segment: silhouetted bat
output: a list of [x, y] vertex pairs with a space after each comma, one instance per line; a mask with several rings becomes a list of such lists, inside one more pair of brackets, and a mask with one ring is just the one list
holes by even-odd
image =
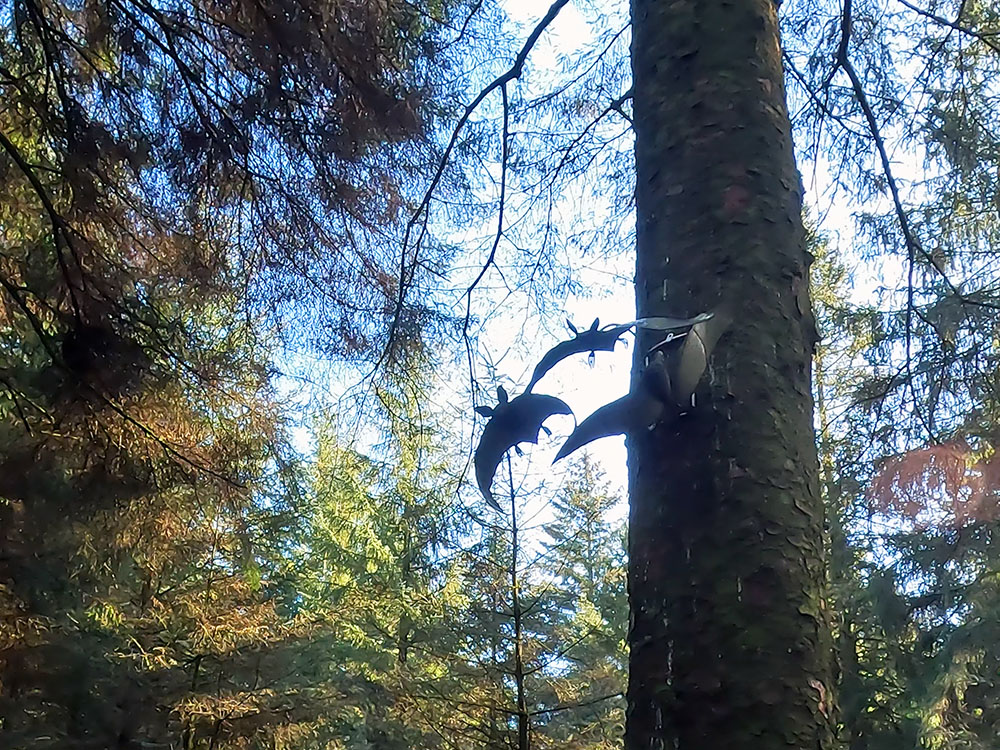
[[548, 417], [557, 414], [573, 414], [570, 408], [564, 401], [552, 396], [526, 393], [508, 401], [508, 395], [502, 387], [497, 387], [498, 405], [494, 408], [482, 406], [476, 408], [477, 413], [490, 418], [485, 427], [474, 456], [475, 473], [479, 488], [484, 498], [490, 506], [502, 512], [501, 508], [492, 495], [491, 487], [496, 470], [505, 453], [519, 443], [526, 442], [537, 443], [539, 431], [545, 429], [542, 424]]
[[579, 448], [597, 439], [618, 434], [626, 434], [653, 427], [671, 411], [675, 411], [670, 399], [670, 382], [666, 367], [666, 358], [662, 352], [654, 352], [636, 387], [625, 396], [598, 409], [577, 426], [557, 454], [553, 463], [567, 456]]
[[599, 319], [595, 319], [590, 328], [581, 332], [575, 327], [571, 321], [567, 320], [567, 326], [574, 335], [572, 339], [561, 342], [549, 350], [534, 369], [531, 380], [526, 388], [526, 392], [530, 392], [535, 384], [554, 366], [563, 359], [574, 354], [588, 352], [592, 355], [596, 351], [613, 351], [616, 345], [623, 335], [634, 326], [634, 322], [621, 325], [612, 325], [599, 329]]
[[728, 325], [731, 318], [725, 310], [721, 309], [684, 322], [691, 323], [690, 329], [680, 334], [673, 334], [672, 330], [684, 326], [669, 326], [661, 330], [671, 330], [666, 339], [653, 347], [647, 357], [647, 363], [639, 382], [627, 395], [598, 409], [579, 424], [556, 455], [555, 462], [594, 440], [611, 435], [633, 433], [643, 429], [650, 429], [665, 419], [679, 415], [688, 405], [690, 398], [707, 367], [708, 359], [715, 344]]
[[592, 355], [597, 351], [613, 351], [617, 343], [626, 332], [635, 326], [656, 330], [668, 331], [668, 339], [674, 336], [673, 331], [690, 328], [696, 324], [712, 317], [713, 313], [705, 313], [691, 319], [687, 319], [655, 316], [639, 319], [623, 324], [614, 324], [599, 328], [599, 319], [595, 319], [590, 328], [581, 333], [571, 321], [567, 320], [567, 326], [574, 335], [572, 339], [561, 342], [548, 351], [535, 368], [525, 392], [530, 392], [535, 384], [556, 364], [563, 359], [574, 354], [588, 352]]

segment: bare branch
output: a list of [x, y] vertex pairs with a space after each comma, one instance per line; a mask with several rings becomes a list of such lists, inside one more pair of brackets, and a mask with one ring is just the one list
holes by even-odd
[[[379, 364], [383, 361], [391, 349], [393, 341], [398, 330], [399, 320], [404, 306], [408, 283], [407, 274], [408, 265], [407, 255], [414, 228], [427, 218], [422, 218], [429, 209], [429, 205], [446, 169], [459, 137], [469, 119], [483, 101], [493, 92], [521, 76], [527, 57], [541, 36], [569, 0], [555, 0], [523, 44], [511, 67], [481, 90], [466, 107], [453, 129], [451, 135], [424, 196], [406, 224], [400, 251], [399, 286], [395, 311], [385, 349]], [[413, 258], [415, 266], [419, 252], [419, 246], [424, 234], [421, 230], [414, 247]]]

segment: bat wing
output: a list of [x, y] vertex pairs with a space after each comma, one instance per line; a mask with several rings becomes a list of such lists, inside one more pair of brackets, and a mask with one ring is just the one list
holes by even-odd
[[635, 429], [636, 425], [643, 421], [643, 412], [648, 412], [648, 423], [654, 423], [658, 418], [663, 408], [661, 403], [651, 398], [645, 398], [635, 393], [631, 393], [598, 409], [579, 424], [561, 448], [553, 462], [554, 463], [567, 456], [579, 448], [595, 440], [612, 435], [623, 434]]
[[544, 421], [554, 414], [572, 414], [570, 407], [560, 399], [546, 395], [525, 393], [506, 404], [499, 405], [484, 430], [474, 457], [475, 472], [478, 486], [487, 503], [499, 511], [500, 507], [492, 495], [491, 488], [496, 470], [505, 453], [516, 444], [524, 442], [537, 443], [538, 435]]
[[530, 391], [537, 382], [560, 361], [574, 354], [598, 351], [613, 351], [618, 341], [624, 333], [633, 327], [633, 322], [623, 325], [606, 327], [600, 330], [593, 328], [578, 333], [571, 339], [559, 343], [545, 354], [534, 370], [531, 380], [526, 390]]
[[587, 332], [591, 334], [591, 342], [586, 351], [614, 351], [616, 345], [623, 335], [634, 327], [634, 322], [620, 325], [609, 325], [598, 331]]
[[600, 438], [618, 434], [625, 434], [644, 428], [649, 428], [677, 411], [670, 405], [673, 391], [665, 357], [662, 352], [656, 352], [652, 356], [636, 388], [627, 395], [600, 408], [580, 423], [561, 448], [553, 463], [570, 454], [582, 446]]
[[506, 439], [501, 428], [500, 430], [492, 420], [485, 427], [474, 457], [475, 472], [478, 486], [482, 495], [488, 504], [495, 509], [502, 512], [501, 507], [494, 498], [491, 491], [491, 487], [496, 470], [504, 454], [509, 447], [505, 447]]
[[538, 363], [533, 371], [532, 377], [525, 391], [530, 392], [535, 384], [554, 366], [560, 361], [565, 358], [583, 350], [576, 348], [577, 341], [579, 336], [572, 339], [561, 342], [550, 349], [546, 353]]
[[636, 320], [631, 324], [649, 330], [670, 331], [675, 330], [688, 329], [699, 323], [706, 321], [714, 317], [715, 313], [709, 312], [688, 319], [656, 316], [641, 318]]

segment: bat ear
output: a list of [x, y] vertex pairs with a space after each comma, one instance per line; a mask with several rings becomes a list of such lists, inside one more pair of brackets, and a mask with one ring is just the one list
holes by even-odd
[[475, 412], [484, 417], [491, 417], [494, 411], [493, 408], [486, 406], [479, 406], [475, 408]]
[[571, 320], [567, 318], [566, 323], [568, 328], [573, 334], [577, 334], [578, 330]]
[[501, 386], [497, 386], [497, 393], [498, 405], [502, 405], [507, 404], [509, 399], [506, 390]]
[[591, 331], [595, 331], [598, 329], [599, 323], [599, 318], [595, 318], [590, 328]]

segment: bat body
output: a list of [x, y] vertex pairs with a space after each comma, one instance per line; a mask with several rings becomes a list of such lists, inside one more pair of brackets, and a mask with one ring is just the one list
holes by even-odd
[[539, 431], [543, 429], [542, 423], [551, 416], [557, 414], [572, 414], [570, 407], [560, 399], [546, 395], [526, 393], [508, 401], [507, 394], [501, 386], [498, 390], [498, 404], [495, 408], [479, 407], [476, 411], [490, 418], [485, 427], [474, 456], [475, 472], [478, 486], [484, 498], [489, 505], [499, 511], [500, 507], [492, 495], [491, 488], [496, 470], [505, 453], [518, 444], [524, 442], [537, 443]]

